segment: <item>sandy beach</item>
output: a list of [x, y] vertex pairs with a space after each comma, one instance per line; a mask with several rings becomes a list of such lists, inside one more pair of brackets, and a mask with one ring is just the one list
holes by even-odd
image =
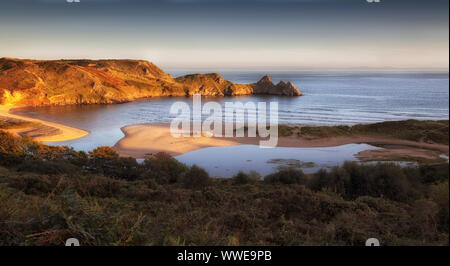
[[85, 136], [89, 134], [89, 132], [84, 130], [71, 127], [65, 125], [59, 124], [37, 119], [30, 118], [18, 115], [13, 114], [9, 113], [12, 108], [17, 108], [17, 106], [0, 105], [0, 116], [12, 119], [30, 122], [38, 124], [37, 126], [12, 129], [6, 130], [14, 134], [27, 134], [31, 136], [34, 140], [44, 142], [54, 142], [65, 141], [80, 138]]
[[[170, 133], [170, 124], [140, 124], [127, 126], [122, 128], [125, 137], [118, 141], [114, 147], [120, 155], [141, 158], [159, 152], [165, 152], [174, 156], [202, 148], [218, 146], [226, 146], [247, 144], [258, 145], [261, 138], [239, 137], [226, 138], [224, 137], [185, 137], [175, 138]], [[354, 143], [365, 143], [377, 146], [381, 146], [385, 148], [383, 152], [363, 152], [358, 156], [363, 160], [369, 160], [375, 158], [381, 159], [391, 156], [407, 156], [425, 159], [434, 159], [438, 158], [440, 154], [448, 154], [449, 150], [448, 145], [417, 142], [395, 139], [380, 138], [363, 136], [341, 137], [313, 139], [307, 139], [293, 135], [286, 137], [279, 137], [278, 143], [277, 147], [297, 147], [301, 148], [314, 147], [325, 147], [336, 146]]]
[[[174, 156], [180, 155], [188, 152], [204, 148], [211, 147], [241, 145], [258, 145], [263, 138], [257, 137], [217, 137], [213, 136], [189, 137], [182, 137], [176, 138], [171, 135], [169, 123], [158, 123], [156, 124], [139, 124], [126, 126], [121, 129], [125, 136], [114, 145], [114, 149], [122, 156], [128, 156], [136, 158], [142, 158], [160, 152], [164, 152]], [[367, 136], [343, 136], [327, 138], [306, 138], [294, 134], [286, 137], [279, 137], [277, 147], [284, 147], [310, 148], [315, 147], [331, 147], [349, 144], [364, 143], [384, 148], [383, 149], [362, 151], [356, 155], [361, 161], [382, 160], [398, 160], [408, 158], [419, 160], [431, 161], [440, 159], [440, 155], [449, 153], [449, 146], [442, 144], [419, 142], [397, 139]], [[55, 142], [76, 139], [86, 136], [89, 132], [84, 130], [46, 121], [13, 114], [9, 111], [14, 107], [2, 105], [0, 109], [0, 118], [7, 119], [11, 121], [24, 121], [34, 123], [29, 126], [7, 129], [10, 133], [21, 135], [27, 135], [38, 141], [47, 142]]]

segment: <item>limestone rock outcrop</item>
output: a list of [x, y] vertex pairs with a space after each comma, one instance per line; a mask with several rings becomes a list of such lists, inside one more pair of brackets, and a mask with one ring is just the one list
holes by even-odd
[[282, 80], [277, 84], [275, 85], [271, 79], [268, 75], [265, 75], [261, 80], [254, 84], [252, 84], [254, 94], [280, 95], [291, 96], [302, 96], [302, 94], [298, 89], [292, 82], [286, 82]]

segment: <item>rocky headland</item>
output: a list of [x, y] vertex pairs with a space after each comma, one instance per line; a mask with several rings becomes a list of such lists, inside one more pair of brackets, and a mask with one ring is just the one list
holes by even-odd
[[216, 73], [187, 75], [175, 78], [166, 73], [151, 62], [140, 60], [36, 60], [0, 58], [0, 104], [27, 106], [60, 105], [75, 104], [103, 104], [127, 102], [143, 98], [162, 96], [189, 96], [195, 94], [200, 94], [204, 96], [230, 96], [259, 94], [270, 95], [301, 96], [301, 92], [290, 82], [281, 81], [277, 84], [273, 83], [269, 76], [264, 76], [259, 82], [248, 84], [236, 84], [225, 79]]

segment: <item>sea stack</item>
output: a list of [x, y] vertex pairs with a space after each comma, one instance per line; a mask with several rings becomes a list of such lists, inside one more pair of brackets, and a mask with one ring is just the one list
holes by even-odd
[[302, 96], [302, 94], [298, 88], [291, 82], [286, 82], [282, 80], [277, 84], [275, 85], [269, 75], [264, 75], [258, 82], [254, 84], [252, 84], [254, 94], [278, 95], [291, 96]]

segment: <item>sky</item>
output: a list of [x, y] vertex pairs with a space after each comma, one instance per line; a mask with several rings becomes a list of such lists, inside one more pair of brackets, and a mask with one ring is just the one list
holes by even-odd
[[69, 3], [65, 0], [0, 0], [0, 57], [43, 59], [82, 58], [117, 58], [142, 59], [151, 61], [164, 69], [266, 69], [277, 70], [353, 69], [357, 70], [376, 69], [391, 70], [402, 69], [449, 70], [449, 0], [382, 0], [378, 3], [370, 3], [366, 0], [144, 0], [82, 0], [78, 3]]

